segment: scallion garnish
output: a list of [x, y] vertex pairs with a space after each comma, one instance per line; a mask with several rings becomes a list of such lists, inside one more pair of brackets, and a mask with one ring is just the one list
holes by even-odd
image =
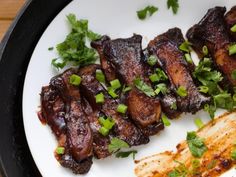
[[65, 152], [65, 148], [64, 147], [60, 147], [60, 146], [56, 148], [56, 153], [59, 155], [63, 155]]
[[116, 90], [111, 87], [107, 87], [109, 88], [107, 90], [109, 95], [113, 98], [118, 98], [118, 96], [115, 91]]
[[199, 128], [201, 128], [205, 125], [204, 124], [200, 118], [196, 118], [194, 121], [195, 125]]
[[133, 89], [131, 88], [133, 87], [128, 86], [126, 87], [124, 84], [122, 91], [124, 93], [128, 92]]
[[149, 79], [153, 82], [158, 82], [159, 80], [159, 78], [157, 74], [156, 73], [151, 75], [150, 74]]
[[102, 92], [100, 93], [95, 96], [96, 100], [96, 103], [104, 103], [105, 100], [104, 95]]
[[191, 43], [187, 41], [183, 42], [179, 47], [179, 49], [185, 52], [189, 53], [191, 50], [191, 46], [190, 48], [191, 44]]
[[69, 79], [69, 83], [76, 86], [79, 86], [81, 82], [81, 77], [75, 74], [72, 74]]
[[120, 88], [121, 86], [121, 84], [119, 80], [117, 79], [114, 80], [110, 82], [111, 87], [115, 90]]
[[49, 47], [48, 50], [51, 51], [55, 48], [53, 47]]
[[199, 92], [206, 93], [208, 93], [209, 89], [207, 86], [199, 86], [198, 89], [199, 87]]
[[172, 103], [170, 107], [172, 110], [177, 110], [177, 105], [176, 101]]
[[185, 54], [185, 59], [188, 63], [192, 64], [193, 62], [190, 54], [188, 53]]
[[127, 106], [123, 104], [119, 104], [117, 108], [117, 112], [124, 114], [125, 114], [128, 108]]
[[170, 126], [171, 124], [166, 115], [164, 113], [161, 118], [162, 118], [162, 121], [165, 126]]
[[142, 80], [140, 78], [136, 78], [134, 81], [134, 84], [136, 87], [137, 88], [148, 96], [150, 97], [155, 96], [155, 93], [153, 89], [149, 86]]
[[177, 90], [177, 94], [182, 97], [186, 97], [188, 94], [186, 88], [184, 86], [180, 86]]
[[236, 149], [234, 149], [231, 153], [231, 158], [234, 160], [236, 160]]
[[105, 76], [101, 70], [96, 70], [96, 79], [101, 83], [105, 83]]
[[202, 49], [202, 54], [203, 52], [204, 56], [207, 56], [209, 52], [207, 46], [204, 45]]
[[154, 91], [157, 96], [160, 92], [164, 95], [166, 94], [168, 90], [166, 84], [165, 83], [161, 83], [157, 85], [156, 86], [156, 90]]
[[165, 75], [164, 71], [159, 68], [156, 69], [156, 74], [157, 74], [159, 79], [158, 82], [160, 81], [164, 81], [168, 80], [168, 78], [166, 74]]
[[229, 46], [229, 54], [230, 56], [236, 54], [236, 44], [233, 44]]
[[231, 32], [236, 32], [236, 24], [234, 25], [230, 28]]
[[99, 122], [101, 126], [101, 129], [100, 127], [99, 131], [103, 136], [107, 136], [108, 135], [110, 130], [112, 129], [115, 124], [114, 120], [111, 118], [106, 118], [106, 119], [103, 117], [99, 117]]
[[148, 57], [147, 62], [150, 66], [154, 66], [157, 62], [157, 60], [155, 56], [154, 55], [150, 55], [152, 56]]
[[234, 70], [233, 70], [231, 74], [231, 78], [234, 80], [236, 80], [236, 69]]

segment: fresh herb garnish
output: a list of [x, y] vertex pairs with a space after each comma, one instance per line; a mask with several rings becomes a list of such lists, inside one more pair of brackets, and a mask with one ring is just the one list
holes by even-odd
[[100, 35], [97, 34], [88, 29], [88, 20], [77, 20], [74, 14], [68, 14], [67, 18], [72, 29], [72, 31], [67, 36], [64, 42], [61, 43], [56, 46], [58, 53], [60, 57], [59, 59], [53, 59], [52, 61], [52, 65], [58, 69], [61, 69], [69, 62], [77, 66], [81, 66], [89, 64], [94, 63], [98, 57], [96, 56], [98, 56], [95, 50], [86, 46], [86, 41], [89, 40], [89, 41], [94, 40], [100, 38]]
[[150, 55], [152, 56], [148, 57], [147, 62], [150, 66], [154, 66], [157, 62], [157, 60], [155, 56], [154, 55]]
[[230, 56], [236, 54], [236, 44], [231, 44], [229, 47], [229, 54]]
[[199, 92], [206, 93], [208, 93], [209, 89], [207, 86], [199, 86], [198, 89], [199, 87]]
[[55, 48], [53, 47], [49, 47], [48, 50], [51, 51]]
[[152, 16], [154, 13], [158, 11], [158, 8], [154, 6], [148, 6], [143, 9], [138, 11], [137, 10], [137, 15], [140, 20], [142, 20], [146, 19], [147, 15]]
[[234, 160], [236, 160], [236, 149], [234, 150], [233, 150], [231, 154], [231, 158]]
[[167, 0], [167, 5], [168, 9], [172, 8], [173, 13], [176, 14], [177, 14], [179, 7], [179, 5], [178, 0]]
[[173, 170], [168, 173], [168, 177], [185, 177], [189, 174], [189, 170], [187, 168], [183, 163], [176, 161], [175, 162], [179, 164], [179, 166], [174, 168], [174, 170]]
[[191, 51], [191, 46], [192, 44], [188, 41], [184, 41], [179, 47], [180, 50], [188, 53]]
[[111, 142], [108, 146], [108, 151], [111, 153], [117, 152], [118, 151], [122, 148], [129, 148], [129, 145], [124, 141], [118, 138], [113, 138], [112, 137]]
[[162, 69], [158, 68], [156, 70], [156, 74], [157, 74], [159, 79], [158, 82], [163, 81], [169, 80], [168, 79], [168, 78], [164, 71]]
[[188, 94], [186, 88], [184, 86], [180, 86], [177, 90], [176, 93], [181, 97], [186, 97]]
[[108, 135], [110, 130], [112, 129], [115, 124], [114, 120], [111, 118], [106, 118], [106, 119], [103, 117], [99, 117], [99, 122], [101, 126], [101, 129], [100, 127], [99, 131], [103, 136], [107, 136]]
[[132, 150], [132, 151], [118, 152], [116, 153], [116, 157], [119, 158], [125, 158], [131, 155], [132, 154], [134, 160], [135, 158], [136, 153], [137, 155], [137, 150]]
[[187, 53], [183, 56], [185, 56], [185, 60], [188, 61], [186, 62], [192, 64], [193, 62], [191, 55], [188, 53]]
[[118, 98], [118, 93], [117, 95], [116, 90], [111, 87], [108, 87], [107, 89], [108, 93], [111, 97], [115, 99], [116, 98]]
[[105, 100], [104, 95], [102, 92], [100, 93], [95, 96], [96, 102], [97, 103], [104, 103]]
[[168, 91], [167, 87], [165, 83], [161, 83], [157, 85], [156, 84], [156, 88], [155, 91], [154, 91], [157, 96], [160, 92], [164, 95], [168, 92]]
[[231, 78], [234, 80], [236, 80], [236, 69], [232, 71]]
[[125, 114], [128, 108], [127, 106], [123, 104], [119, 104], [117, 108], [117, 112], [124, 114]]
[[72, 74], [69, 79], [69, 83], [76, 86], [79, 86], [81, 82], [81, 77], [75, 74]]
[[63, 155], [65, 152], [65, 148], [64, 147], [60, 147], [60, 146], [56, 148], [56, 153], [59, 155]]
[[155, 93], [153, 89], [149, 86], [142, 80], [140, 78], [136, 78], [134, 81], [134, 84], [137, 88], [148, 96], [150, 97], [155, 96]]
[[217, 161], [214, 159], [212, 161], [211, 160], [207, 166], [207, 169], [213, 169], [216, 165]]
[[123, 87], [122, 92], [125, 93], [130, 92], [128, 91], [132, 90], [132, 87], [123, 85]]
[[96, 70], [96, 79], [101, 83], [105, 83], [105, 76], [101, 70]]
[[236, 32], [236, 24], [234, 25], [230, 28], [231, 32]]
[[162, 118], [162, 121], [165, 126], [170, 126], [171, 124], [166, 115], [164, 113], [161, 118]]
[[170, 107], [172, 110], [177, 110], [177, 105], [176, 101], [172, 103]]
[[199, 128], [201, 128], [205, 125], [204, 124], [200, 118], [196, 118], [194, 121], [195, 125]]
[[118, 79], [114, 79], [116, 80], [110, 81], [110, 83], [111, 87], [115, 90], [120, 88], [121, 86], [121, 84], [119, 80]]
[[202, 54], [203, 52], [204, 56], [207, 56], [209, 52], [208, 49], [208, 47], [204, 45], [202, 49]]
[[204, 143], [203, 139], [202, 139], [197, 136], [196, 132], [188, 132], [187, 135], [187, 143], [190, 151], [193, 156], [196, 157], [200, 158], [207, 150], [207, 148], [205, 144]]

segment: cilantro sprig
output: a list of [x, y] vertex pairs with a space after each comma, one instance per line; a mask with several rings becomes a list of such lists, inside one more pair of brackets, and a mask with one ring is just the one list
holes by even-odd
[[82, 20], [77, 20], [75, 15], [74, 14], [70, 14], [66, 17], [71, 27], [71, 31], [63, 42], [58, 44], [56, 47], [58, 53], [60, 57], [52, 60], [52, 65], [58, 69], [61, 69], [65, 67], [67, 63], [72, 63], [72, 64], [77, 66], [81, 66], [89, 64], [94, 63], [98, 57], [97, 52], [93, 49], [89, 47], [86, 45], [86, 41], [90, 41], [95, 40], [100, 38], [101, 36], [88, 29], [88, 20], [80, 19]]
[[178, 0], [167, 0], [167, 6], [169, 10], [171, 8], [173, 13], [176, 14], [177, 14], [179, 8], [179, 4]]
[[140, 20], [142, 20], [146, 19], [147, 15], [151, 16], [156, 12], [158, 11], [158, 8], [154, 6], [149, 6], [145, 7], [145, 8], [138, 11], [137, 10], [137, 15]]

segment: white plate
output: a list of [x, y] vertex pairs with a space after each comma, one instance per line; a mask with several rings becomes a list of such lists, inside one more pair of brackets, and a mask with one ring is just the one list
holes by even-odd
[[[209, 8], [216, 6], [226, 6], [228, 9], [234, 5], [235, 0], [200, 0], [196, 1], [190, 0], [180, 0], [180, 7], [178, 15], [173, 15], [172, 11], [166, 9], [166, 0], [75, 0], [62, 10], [56, 18], [52, 22], [42, 36], [35, 49], [30, 62], [25, 80], [23, 99], [23, 106], [24, 124], [26, 135], [30, 149], [37, 166], [44, 177], [74, 177], [75, 175], [70, 171], [60, 166], [54, 157], [53, 153], [57, 145], [56, 141], [49, 127], [42, 125], [38, 119], [37, 114], [38, 107], [40, 104], [40, 99], [39, 95], [42, 86], [47, 85], [51, 77], [59, 73], [51, 67], [51, 59], [57, 57], [56, 51], [48, 51], [48, 48], [62, 42], [70, 30], [65, 16], [73, 12], [77, 17], [88, 19], [90, 28], [96, 32], [109, 35], [113, 38], [124, 37], [130, 37], [134, 33], [140, 34], [144, 36], [143, 41], [143, 47], [145, 47], [149, 40], [172, 27], [180, 27], [185, 35], [188, 28], [199, 21]], [[181, 116], [181, 119], [172, 121], [172, 125], [164, 130], [158, 135], [152, 137], [150, 143], [144, 146], [131, 148], [138, 150], [137, 159], [156, 153], [168, 150], [174, 150], [177, 143], [185, 139], [186, 131], [197, 130], [193, 122], [194, 118], [199, 117], [203, 118], [205, 122], [210, 120], [209, 116], [205, 113], [201, 111], [194, 115], [187, 114]], [[110, 157], [104, 160], [94, 160], [92, 167], [86, 177], [134, 177], [134, 163], [132, 158], [118, 159]], [[159, 12], [144, 21], [137, 20], [136, 11], [148, 5], [154, 5], [159, 7]], [[235, 169], [224, 176], [232, 176], [236, 174]]]

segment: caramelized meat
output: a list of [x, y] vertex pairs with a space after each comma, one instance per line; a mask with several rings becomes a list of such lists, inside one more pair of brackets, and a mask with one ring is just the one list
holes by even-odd
[[102, 38], [96, 41], [91, 42], [91, 46], [97, 50], [99, 54], [100, 58], [100, 61], [102, 69], [105, 75], [107, 80], [110, 81], [114, 80], [115, 78], [116, 80], [116, 76], [114, 68], [112, 66], [108, 60], [107, 60], [105, 55], [104, 54], [104, 47], [110, 40], [111, 39], [107, 36], [103, 36]]
[[[119, 103], [119, 100], [112, 99], [107, 93], [106, 91], [100, 83], [96, 80], [95, 75], [97, 69], [101, 69], [99, 65], [91, 65], [80, 69], [79, 72], [80, 76], [82, 77], [81, 88], [84, 94], [93, 108], [95, 110], [99, 110], [99, 114], [104, 115], [111, 118], [115, 121], [115, 125], [113, 129], [113, 136], [115, 136], [125, 141], [131, 146], [136, 145], [145, 144], [149, 142], [149, 138], [143, 134], [139, 128], [138, 128], [130, 121], [116, 111]], [[105, 98], [105, 102], [101, 104], [97, 105], [95, 98], [96, 94], [101, 93], [101, 92], [104, 94]]]
[[232, 26], [233, 27], [235, 24], [236, 26], [236, 6], [235, 6], [233, 7], [232, 7], [230, 11], [225, 15], [225, 19], [227, 26], [228, 30], [233, 38], [234, 38], [234, 41], [236, 41], [236, 32], [233, 32], [230, 30]]
[[67, 127], [66, 138], [67, 136], [67, 143], [71, 153], [74, 159], [79, 162], [91, 156], [92, 156], [92, 143], [93, 141], [92, 134], [91, 130], [89, 126], [89, 122], [82, 108], [81, 102], [82, 102], [81, 96], [78, 88], [69, 83], [69, 79], [71, 75], [76, 73], [76, 71], [72, 69], [65, 71], [62, 75], [57, 76], [52, 79], [50, 83], [54, 88], [58, 89], [66, 105], [66, 112], [65, 119]]
[[201, 54], [201, 50], [204, 45], [206, 45], [207, 46], [211, 56], [217, 68], [222, 72], [225, 77], [225, 79], [229, 82], [231, 86], [236, 86], [236, 80], [234, 80], [231, 76], [233, 72], [236, 68], [236, 56], [234, 55], [229, 56], [229, 52], [228, 49], [231, 44], [229, 33], [228, 33], [226, 25], [224, 16], [226, 9], [223, 7], [217, 7], [210, 9], [201, 21], [188, 30], [187, 35], [188, 40], [194, 45], [194, 47], [198, 52], [198, 54]]
[[169, 30], [165, 33], [157, 37], [149, 43], [148, 48], [150, 53], [157, 56], [159, 64], [166, 73], [169, 78], [172, 87], [175, 91], [181, 86], [185, 88], [187, 92], [187, 96], [183, 97], [179, 96], [176, 93], [177, 99], [177, 103], [178, 109], [184, 112], [190, 112], [194, 113], [202, 108], [202, 106], [210, 100], [199, 92], [197, 87], [195, 85], [190, 73], [188, 69], [188, 65], [185, 60], [183, 52], [180, 51], [178, 47], [179, 47], [180, 43], [178, 38], [180, 37], [183, 38], [181, 30], [177, 28], [174, 28]]
[[[144, 64], [142, 60], [144, 56], [143, 54], [141, 45], [142, 41], [142, 37], [139, 35], [134, 35], [133, 37], [126, 39], [120, 39], [112, 40], [106, 43], [104, 47], [104, 54], [111, 65], [115, 70], [120, 80], [126, 85], [133, 86], [133, 89], [129, 92], [127, 97], [126, 102], [128, 106], [128, 110], [131, 117], [138, 126], [147, 131], [144, 131], [150, 135], [155, 134], [164, 128], [162, 123], [160, 119], [161, 112], [161, 108], [159, 100], [149, 97], [134, 87], [133, 83], [136, 78], [140, 78], [150, 85], [148, 75], [147, 76], [148, 68]], [[150, 131], [148, 131], [149, 127], [150, 125]]]

